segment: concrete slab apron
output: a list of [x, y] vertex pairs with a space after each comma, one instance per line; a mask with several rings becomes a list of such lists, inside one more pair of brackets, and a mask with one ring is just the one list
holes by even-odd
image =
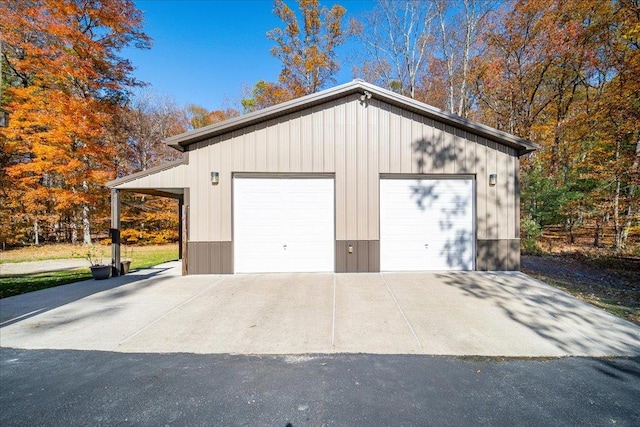
[[386, 279], [428, 354], [458, 354], [520, 356], [621, 356], [640, 355], [640, 328], [628, 322], [580, 301], [558, 290], [521, 273], [491, 272], [444, 272], [440, 273], [407, 273], [385, 274]]
[[[128, 352], [181, 352], [204, 353], [280, 354], [355, 352], [359, 353], [480, 355], [503, 356], [589, 356], [640, 355], [640, 328], [608, 314], [520, 273], [480, 273], [476, 272], [442, 273], [299, 274], [180, 276], [168, 271], [153, 277], [103, 290], [0, 328], [0, 345], [7, 347], [98, 350]], [[26, 296], [3, 300], [3, 307], [9, 307], [13, 301], [23, 303]]]
[[357, 274], [336, 274], [336, 281], [334, 341], [333, 350], [337, 352], [385, 353], [422, 353], [422, 346], [413, 332], [385, 281], [383, 276], [377, 273], [359, 273]]
[[[268, 354], [331, 352], [333, 274], [267, 274], [261, 275], [237, 275], [224, 277], [196, 299], [166, 315], [163, 320], [149, 327], [133, 339], [119, 346], [118, 351], [139, 352], [174, 352]], [[171, 334], [163, 332], [166, 327], [171, 327]]]

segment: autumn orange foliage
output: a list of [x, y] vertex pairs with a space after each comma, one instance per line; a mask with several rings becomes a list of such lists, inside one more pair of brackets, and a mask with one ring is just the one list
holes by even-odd
[[24, 243], [28, 235], [38, 244], [40, 234], [60, 240], [79, 240], [78, 233], [82, 232], [84, 243], [90, 243], [92, 218], [103, 216], [108, 207], [107, 193], [102, 185], [116, 174], [116, 146], [107, 139], [107, 132], [114, 114], [126, 99], [127, 89], [138, 84], [131, 76], [132, 66], [127, 60], [118, 56], [119, 50], [130, 45], [148, 47], [149, 39], [142, 31], [142, 16], [131, 0], [113, 0], [97, 2], [82, 0], [5, 0], [0, 5], [0, 27], [2, 31], [3, 88], [2, 107], [10, 113], [9, 126], [2, 130], [2, 173], [1, 192], [2, 242]]

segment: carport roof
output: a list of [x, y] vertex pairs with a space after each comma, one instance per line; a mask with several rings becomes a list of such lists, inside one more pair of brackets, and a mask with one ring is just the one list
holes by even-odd
[[482, 124], [477, 123], [379, 87], [357, 79], [351, 82], [254, 112], [168, 138], [164, 142], [168, 145], [182, 152], [189, 145], [210, 138], [311, 107], [353, 94], [363, 94], [367, 91], [372, 97], [432, 119], [481, 136], [517, 150], [519, 155], [523, 155], [540, 148], [538, 144]]
[[[185, 183], [183, 177], [185, 172], [184, 168], [188, 160], [187, 153], [185, 153], [183, 159], [178, 160], [135, 173], [107, 182], [105, 186], [112, 189], [126, 190], [128, 191], [178, 199], [183, 197]], [[170, 175], [172, 176], [168, 181], [176, 185], [182, 184], [182, 187], [179, 186], [165, 187], [163, 178]]]

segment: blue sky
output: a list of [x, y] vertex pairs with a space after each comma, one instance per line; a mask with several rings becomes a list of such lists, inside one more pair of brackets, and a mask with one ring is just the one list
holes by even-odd
[[[268, 52], [275, 43], [265, 37], [268, 30], [284, 25], [273, 13], [273, 0], [201, 0], [197, 1], [163, 0], [136, 0], [135, 4], [145, 15], [144, 31], [153, 39], [153, 47], [149, 50], [126, 49], [122, 54], [131, 60], [136, 69], [133, 76], [150, 84], [150, 90], [175, 101], [181, 107], [193, 102], [210, 110], [237, 106], [242, 96], [242, 86], [252, 87], [258, 80], [276, 81], [282, 64]], [[374, 7], [371, 0], [339, 0], [335, 1], [321, 1], [322, 5], [330, 6], [336, 2], [346, 7], [348, 17], [357, 16]], [[337, 77], [337, 84], [352, 80], [351, 65], [347, 59], [356, 48], [354, 42], [340, 49], [339, 58], [343, 68]], [[287, 5], [298, 10], [294, 0], [287, 0]]]

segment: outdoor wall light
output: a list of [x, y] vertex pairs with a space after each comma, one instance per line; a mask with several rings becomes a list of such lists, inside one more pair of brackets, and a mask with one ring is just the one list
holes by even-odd
[[489, 185], [491, 186], [495, 186], [497, 183], [497, 174], [490, 174], [489, 177]]
[[215, 186], [219, 184], [219, 173], [217, 172], [211, 172], [211, 183], [214, 187]]

